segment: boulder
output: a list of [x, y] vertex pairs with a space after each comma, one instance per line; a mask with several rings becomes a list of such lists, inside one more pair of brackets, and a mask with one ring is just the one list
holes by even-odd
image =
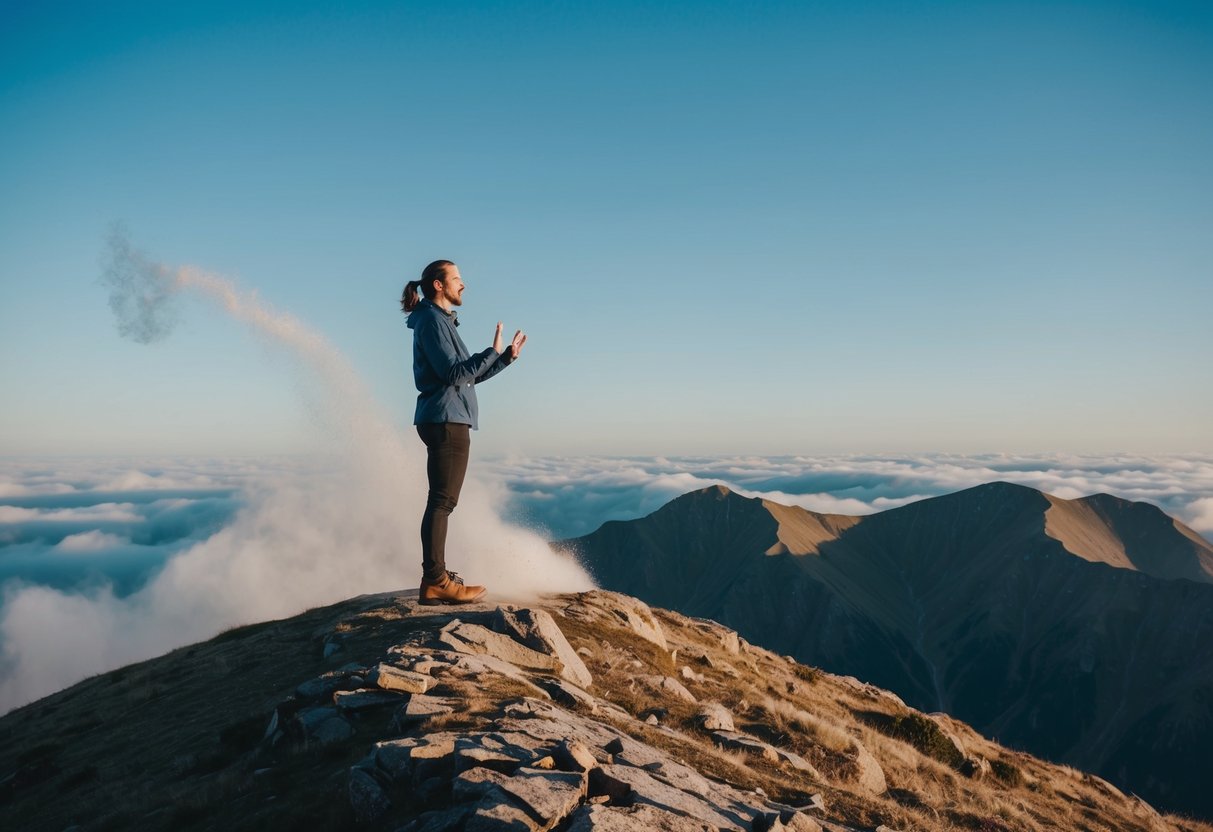
[[464, 826], [464, 832], [538, 832], [539, 827], [526, 812], [508, 802], [506, 798], [493, 794], [484, 796], [472, 809]]
[[855, 784], [863, 791], [873, 795], [884, 794], [887, 789], [887, 781], [882, 768], [877, 760], [860, 741], [854, 739], [853, 761], [857, 764], [858, 772], [855, 779]]
[[321, 675], [298, 685], [295, 690], [296, 697], [309, 701], [327, 701], [335, 691], [353, 688], [359, 686], [351, 681], [351, 677], [365, 672], [366, 668], [356, 664], [349, 664], [344, 667]]
[[573, 815], [567, 832], [714, 832], [715, 828], [708, 824], [645, 804], [628, 807], [613, 807], [594, 805], [581, 807]]
[[454, 673], [477, 680], [485, 674], [495, 674], [514, 680], [528, 689], [532, 694], [547, 699], [551, 699], [551, 694], [531, 681], [519, 668], [508, 662], [491, 655], [463, 654], [451, 667]]
[[668, 695], [676, 697], [690, 703], [698, 703], [696, 697], [683, 685], [672, 677], [655, 675], [640, 674], [635, 676], [634, 680], [660, 695]]
[[384, 690], [405, 693], [426, 693], [433, 681], [429, 675], [400, 668], [390, 664], [380, 663], [368, 674], [368, 682]]
[[741, 751], [761, 757], [771, 762], [779, 762], [780, 756], [774, 747], [751, 736], [740, 732], [719, 730], [711, 733], [712, 742], [722, 748]]
[[349, 772], [348, 791], [349, 799], [356, 819], [362, 823], [368, 823], [381, 817], [390, 807], [391, 803], [383, 788], [373, 776], [362, 768], [354, 767]]
[[598, 762], [588, 747], [578, 739], [570, 739], [561, 742], [553, 751], [553, 757], [556, 765], [563, 771], [584, 772], [596, 767]]
[[821, 832], [822, 828], [817, 821], [802, 812], [792, 809], [786, 809], [776, 812], [759, 812], [753, 819], [751, 828], [752, 832]]
[[684, 665], [680, 669], [680, 674], [685, 681], [701, 683], [705, 682], [705, 676], [701, 673], [697, 673], [688, 666]]
[[536, 830], [549, 829], [573, 811], [586, 795], [586, 779], [584, 774], [526, 769], [521, 769], [511, 776], [495, 771], [478, 768], [462, 772], [452, 785], [452, 796], [457, 801], [464, 802], [479, 801], [478, 806], [485, 807], [487, 799], [500, 804], [512, 804], [523, 809]]
[[459, 736], [455, 742], [455, 769], [460, 772], [477, 767], [485, 768], [511, 775], [521, 766], [541, 756], [542, 742], [529, 735], [516, 732], [494, 732]]
[[584, 707], [590, 714], [596, 714], [598, 710], [598, 702], [596, 698], [573, 683], [560, 679], [548, 679], [540, 681], [540, 685], [556, 702], [569, 708]]
[[419, 738], [404, 738], [376, 743], [371, 752], [375, 768], [385, 773], [392, 782], [419, 782], [442, 772], [454, 771], [453, 759], [455, 742], [459, 735], [452, 733], [438, 733]]
[[334, 704], [343, 711], [354, 711], [363, 710], [398, 704], [402, 701], [402, 694], [392, 691], [383, 690], [375, 688], [365, 688], [351, 691], [339, 691], [333, 694]]
[[555, 657], [561, 665], [560, 677], [584, 689], [592, 684], [592, 676], [579, 655], [572, 647], [550, 614], [543, 609], [529, 609], [509, 610], [497, 607], [493, 626], [497, 631], [509, 635], [526, 646]]
[[669, 648], [663, 630], [652, 611], [644, 602], [629, 596], [603, 590], [596, 590], [579, 594], [577, 603], [565, 610], [571, 615], [592, 620], [599, 618], [604, 613], [616, 624], [622, 624], [638, 636], [656, 645], [666, 652]]
[[718, 730], [713, 732], [711, 736], [713, 742], [720, 747], [753, 754], [774, 763], [785, 763], [817, 780], [823, 780], [822, 775], [806, 760], [796, 753], [770, 745], [750, 735], [739, 732]]
[[326, 745], [347, 739], [354, 735], [354, 728], [334, 707], [320, 706], [301, 709], [295, 714], [292, 723], [302, 736], [305, 745]]
[[732, 713], [720, 703], [709, 702], [702, 705], [697, 716], [701, 726], [707, 731], [736, 731]]
[[395, 730], [403, 732], [411, 726], [425, 722], [434, 717], [453, 713], [458, 701], [452, 698], [431, 696], [421, 694], [414, 694], [396, 712], [393, 723]]
[[491, 656], [520, 668], [550, 672], [559, 672], [562, 668], [560, 661], [554, 657], [527, 647], [510, 637], [476, 624], [458, 622], [456, 626], [439, 634], [439, 640], [458, 652]]
[[733, 829], [744, 829], [749, 827], [749, 811], [746, 807], [711, 802], [699, 796], [688, 793], [659, 780], [646, 771], [628, 766], [610, 764], [601, 767], [602, 772], [607, 778], [627, 784], [631, 789], [631, 799], [634, 803], [647, 804], [663, 810], [695, 819], [716, 828]]

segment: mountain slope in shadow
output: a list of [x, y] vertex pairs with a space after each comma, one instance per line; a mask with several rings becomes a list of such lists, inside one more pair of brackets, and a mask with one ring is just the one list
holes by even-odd
[[684, 495], [643, 519], [607, 523], [592, 534], [558, 545], [575, 550], [602, 585], [690, 615], [712, 618], [771, 650], [893, 690], [918, 709], [948, 712], [1004, 743], [1091, 770], [1173, 810], [1213, 817], [1213, 798], [1202, 782], [1213, 761], [1213, 545], [1155, 507], [1102, 494], [1067, 501], [1024, 486], [996, 482], [863, 517], [828, 515], [740, 496], [719, 485]]

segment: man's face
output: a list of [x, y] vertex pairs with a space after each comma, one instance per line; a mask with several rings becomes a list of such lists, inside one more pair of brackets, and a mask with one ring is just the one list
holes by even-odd
[[439, 292], [453, 306], [460, 306], [462, 303], [462, 295], [465, 288], [457, 266], [449, 266], [446, 271], [445, 277], [440, 285]]

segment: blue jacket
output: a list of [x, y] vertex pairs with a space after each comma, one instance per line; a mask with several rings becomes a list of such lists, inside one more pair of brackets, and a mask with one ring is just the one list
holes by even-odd
[[513, 361], [508, 348], [500, 355], [490, 347], [472, 356], [456, 330], [458, 323], [454, 312], [447, 312], [428, 299], [422, 299], [408, 317], [407, 326], [413, 330], [413, 368], [415, 383], [419, 392], [413, 424], [449, 422], [467, 424], [478, 430], [478, 407], [474, 385], [497, 374]]

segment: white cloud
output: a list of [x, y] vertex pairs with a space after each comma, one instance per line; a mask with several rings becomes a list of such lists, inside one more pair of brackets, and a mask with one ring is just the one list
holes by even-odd
[[46, 523], [89, 523], [112, 522], [137, 522], [142, 518], [134, 509], [134, 505], [130, 503], [101, 503], [96, 505], [73, 508], [49, 509], [29, 508], [9, 506], [0, 506], [0, 524], [23, 523], [34, 521]]
[[62, 540], [54, 547], [55, 551], [75, 553], [99, 551], [129, 544], [129, 540], [118, 535], [110, 534], [96, 530], [69, 535]]
[[1213, 532], [1213, 497], [1205, 497], [1193, 501], [1188, 507], [1187, 515], [1188, 519], [1188, 525], [1195, 530], [1205, 534]]

